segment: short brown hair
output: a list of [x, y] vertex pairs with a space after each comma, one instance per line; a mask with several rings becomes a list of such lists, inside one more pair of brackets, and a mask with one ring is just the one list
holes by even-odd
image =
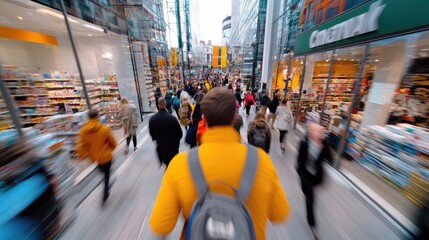
[[210, 91], [206, 94], [204, 98], [201, 102], [201, 110], [204, 115], [206, 120], [209, 127], [228, 125], [232, 125], [235, 116], [236, 110], [236, 100], [235, 96], [231, 92], [231, 91], [225, 88], [215, 88]]
[[90, 119], [94, 119], [98, 118], [99, 114], [99, 111], [96, 109], [94, 108], [88, 111], [88, 116]]

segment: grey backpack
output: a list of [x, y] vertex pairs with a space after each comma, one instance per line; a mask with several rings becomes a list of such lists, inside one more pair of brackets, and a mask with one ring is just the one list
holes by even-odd
[[258, 153], [256, 148], [252, 146], [247, 146], [247, 156], [238, 191], [222, 180], [217, 180], [211, 183], [222, 183], [235, 191], [235, 198], [222, 194], [211, 192], [202, 171], [198, 155], [198, 148], [191, 149], [188, 155], [188, 161], [194, 182], [198, 191], [198, 198], [194, 204], [192, 210], [190, 217], [187, 223], [186, 234], [186, 240], [252, 240], [256, 239], [252, 220], [250, 215], [246, 206], [246, 201], [252, 188], [258, 163]]

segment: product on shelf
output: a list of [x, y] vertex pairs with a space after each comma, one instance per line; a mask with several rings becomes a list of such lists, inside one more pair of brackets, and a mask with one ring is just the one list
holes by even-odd
[[378, 126], [369, 126], [360, 133], [354, 132], [354, 138], [349, 139], [346, 151], [351, 157], [360, 163], [376, 175], [399, 190], [407, 197], [418, 205], [422, 204], [429, 191], [429, 133], [425, 129], [406, 124], [399, 124], [397, 125], [388, 125], [384, 127]]
[[104, 109], [103, 107], [106, 124], [110, 127], [115, 128], [117, 128], [121, 127], [121, 119], [119, 109], [119, 103], [115, 102], [111, 102], [113, 103], [108, 103], [104, 104]]

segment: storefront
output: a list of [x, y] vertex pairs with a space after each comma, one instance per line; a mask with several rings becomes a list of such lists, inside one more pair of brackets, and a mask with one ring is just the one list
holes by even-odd
[[[43, 222], [43, 227], [48, 226], [43, 238], [51, 238], [70, 220], [78, 203], [72, 196], [75, 177], [90, 165], [89, 161], [79, 161], [72, 158], [77, 132], [87, 119], [86, 111], [90, 108], [97, 108], [100, 112], [102, 121], [112, 128], [118, 143], [123, 137], [118, 105], [120, 98], [126, 97], [142, 112], [148, 108], [150, 99], [146, 91], [152, 84], [150, 74], [147, 45], [136, 43], [130, 44], [128, 36], [119, 34], [67, 14], [69, 30], [62, 12], [31, 1], [0, 1], [0, 88], [2, 93], [0, 97], [0, 148], [2, 152], [0, 164], [0, 180], [4, 183], [12, 179], [17, 184], [29, 184], [36, 189], [44, 189], [33, 198], [30, 192], [24, 199], [21, 211], [27, 207], [37, 209], [33, 201], [53, 189], [55, 197], [51, 196], [45, 203], [52, 202], [51, 208], [46, 207], [43, 211], [53, 211]], [[34, 175], [35, 169], [39, 169], [42, 164], [49, 177], [38, 182], [40, 174]], [[19, 223], [19, 210], [15, 216], [9, 215], [10, 219], [16, 218]], [[139, 95], [148, 96], [143, 103], [139, 100]], [[74, 46], [69, 38], [73, 34]], [[132, 54], [141, 54], [133, 58]]]
[[[275, 65], [272, 88], [284, 88], [286, 82], [286, 97], [296, 103], [296, 128], [305, 129], [305, 122], [310, 120], [319, 122], [326, 127], [331, 137], [331, 142], [339, 153], [344, 153], [351, 161], [340, 161], [343, 171], [350, 172], [380, 195], [404, 216], [412, 220], [416, 206], [422, 206], [429, 195], [429, 134], [428, 130], [429, 64], [429, 19], [425, 10], [429, 7], [429, 2], [422, 0], [416, 1], [412, 4], [402, 1], [378, 0], [365, 3], [302, 33], [297, 36], [292, 54]], [[375, 176], [384, 181], [370, 181]], [[298, 79], [293, 82], [296, 75]], [[388, 187], [386, 183], [394, 188]]]

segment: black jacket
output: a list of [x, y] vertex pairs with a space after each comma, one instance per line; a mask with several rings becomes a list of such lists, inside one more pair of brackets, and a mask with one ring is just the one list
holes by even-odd
[[270, 112], [274, 114], [276, 113], [277, 108], [279, 105], [279, 98], [276, 96], [275, 96], [272, 101], [269, 107]]
[[267, 108], [270, 104], [270, 98], [266, 95], [264, 95], [260, 101], [260, 105], [263, 106], [267, 106]]
[[317, 173], [314, 175], [307, 170], [306, 166], [308, 158], [308, 137], [301, 141], [300, 145], [298, 158], [297, 165], [297, 171], [302, 181], [314, 185], [320, 184], [323, 180], [324, 176], [324, 172], [322, 164], [324, 160], [330, 163], [332, 162], [332, 158], [329, 146], [327, 140], [323, 141], [323, 145], [318, 158], [316, 161], [316, 169]]
[[234, 94], [238, 102], [241, 104], [242, 101], [240, 92], [236, 91], [235, 94]]
[[158, 147], [161, 152], [165, 155], [177, 154], [179, 150], [180, 142], [183, 134], [181, 128], [177, 119], [166, 111], [161, 109], [159, 112], [152, 116], [149, 122], [149, 132], [153, 140], [157, 142]]

